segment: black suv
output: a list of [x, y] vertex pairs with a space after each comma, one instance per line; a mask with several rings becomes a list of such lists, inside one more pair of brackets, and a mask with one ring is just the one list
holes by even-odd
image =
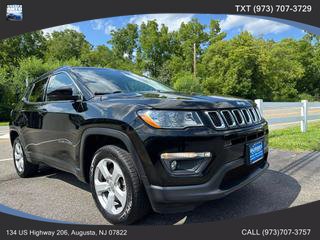
[[22, 100], [11, 113], [10, 134], [16, 171], [22, 177], [28, 177], [38, 171], [38, 165], [42, 163], [73, 174], [82, 181], [90, 183], [94, 200], [99, 210], [108, 221], [115, 224], [130, 224], [144, 216], [151, 207], [154, 211], [163, 213], [170, 212], [189, 211], [202, 202], [223, 197], [253, 181], [267, 169], [268, 143], [268, 125], [253, 102], [248, 100], [210, 96], [186, 95], [178, 93], [156, 81], [125, 71], [101, 68], [77, 67], [63, 67], [42, 75], [30, 84]]

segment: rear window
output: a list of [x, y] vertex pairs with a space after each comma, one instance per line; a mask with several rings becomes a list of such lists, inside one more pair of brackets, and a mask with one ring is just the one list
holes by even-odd
[[41, 102], [43, 101], [44, 93], [46, 85], [46, 79], [42, 80], [41, 80], [33, 84], [33, 87], [30, 95], [29, 96], [29, 101], [32, 102]]

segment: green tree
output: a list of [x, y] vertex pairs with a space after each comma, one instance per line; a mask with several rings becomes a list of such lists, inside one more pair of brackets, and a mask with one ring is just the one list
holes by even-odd
[[91, 47], [90, 43], [85, 39], [85, 35], [74, 30], [67, 29], [59, 33], [56, 31], [48, 35], [47, 33], [48, 43], [45, 59], [50, 60], [55, 59], [63, 61], [68, 59], [75, 58], [80, 59], [82, 52], [88, 51]]
[[306, 31], [305, 32], [304, 30], [305, 34], [303, 38], [303, 40], [305, 40], [311, 43], [312, 42], [319, 43], [320, 41], [320, 36], [314, 34]]
[[225, 32], [221, 32], [220, 21], [218, 20], [211, 20], [210, 23], [210, 31], [209, 38], [210, 44], [214, 44], [215, 42], [223, 40], [227, 35], [227, 33]]
[[204, 85], [209, 93], [214, 94], [230, 95], [248, 98], [252, 98], [253, 79], [255, 78], [257, 66], [256, 59], [257, 61], [257, 53], [255, 49], [255, 39], [251, 34], [244, 32], [229, 41], [219, 41], [212, 45], [210, 45], [203, 58], [207, 76]]
[[142, 23], [140, 27], [140, 35], [139, 39], [141, 52], [141, 56], [143, 60], [143, 65], [144, 71], [149, 72], [152, 77], [158, 77], [160, 74], [160, 70], [164, 62], [169, 59], [171, 54], [170, 51], [170, 35], [168, 31], [168, 26], [162, 25], [160, 30], [156, 21], [157, 20], [153, 20], [146, 23]]
[[91, 66], [108, 67], [112, 65], [113, 58], [113, 54], [111, 50], [106, 46], [102, 45], [100, 45], [95, 48], [96, 49], [90, 50], [92, 49], [87, 49], [87, 51], [83, 51], [81, 55], [81, 61], [83, 65], [87, 66]]
[[263, 97], [267, 100], [281, 101], [285, 101], [296, 100], [298, 93], [297, 87], [297, 83], [304, 75], [305, 71], [304, 67], [299, 60], [299, 56], [297, 54], [297, 49], [292, 46], [296, 45], [292, 39], [285, 39], [277, 43], [273, 43], [265, 46], [262, 50], [263, 54], [260, 54], [259, 59], [258, 59], [260, 75], [259, 74], [260, 81], [264, 83], [264, 89], [265, 89]]
[[183, 70], [193, 72], [194, 46], [195, 43], [196, 47], [196, 58], [199, 59], [204, 51], [203, 46], [207, 44], [209, 39], [209, 34], [205, 31], [206, 25], [200, 23], [199, 20], [194, 18], [190, 22], [186, 23], [182, 23], [179, 29], [178, 34], [178, 38], [180, 49], [180, 53], [179, 55], [183, 64]]
[[0, 67], [0, 121], [3, 121], [8, 119], [10, 110], [12, 108], [12, 104], [14, 101], [13, 96], [14, 98], [14, 89], [11, 85], [11, 82], [9, 76], [8, 78], [8, 73], [6, 68], [4, 67]]
[[107, 42], [112, 45], [112, 50], [116, 57], [121, 59], [123, 58], [127, 58], [131, 60], [133, 59], [133, 55], [134, 51], [137, 47], [138, 31], [138, 27], [136, 24], [132, 24], [128, 23], [126, 27], [116, 30], [112, 30], [111, 33], [112, 39]]
[[304, 37], [304, 38], [298, 41], [293, 41], [292, 47], [295, 48], [298, 60], [303, 66], [305, 70], [304, 76], [298, 80], [297, 85], [297, 89], [299, 93], [303, 93], [308, 94], [314, 96], [320, 96], [320, 80], [319, 82], [320, 76], [320, 44], [308, 39]]
[[191, 94], [197, 94], [195, 93], [201, 94], [203, 91], [202, 84], [201, 86], [200, 81], [198, 78], [194, 78], [193, 74], [189, 72], [181, 72], [175, 76], [174, 81], [174, 89], [176, 89], [178, 91]]
[[43, 35], [42, 31], [36, 31], [27, 33], [9, 38], [0, 41], [0, 66], [4, 66], [15, 67], [19, 65], [19, 60], [31, 56], [35, 56], [39, 58], [43, 57], [47, 47], [47, 42]]

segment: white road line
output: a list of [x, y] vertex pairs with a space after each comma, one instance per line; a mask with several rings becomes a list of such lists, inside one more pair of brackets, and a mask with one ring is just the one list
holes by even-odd
[[0, 162], [8, 161], [13, 160], [12, 158], [9, 158], [5, 159], [0, 159]]

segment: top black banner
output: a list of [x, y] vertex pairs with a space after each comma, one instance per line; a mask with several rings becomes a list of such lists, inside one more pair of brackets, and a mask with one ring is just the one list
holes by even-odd
[[[319, 27], [318, 15], [320, 2], [308, 0], [294, 0], [260, 1], [248, 0], [241, 3], [241, 1], [208, 1], [204, 0], [192, 1], [172, 1], [168, 0], [154, 1], [143, 0], [137, 1], [124, 0], [120, 1], [82, 0], [57, 0], [53, 1], [33, 0], [0, 0], [0, 39], [8, 38], [17, 35], [54, 26], [95, 19], [110, 17], [128, 15], [154, 13], [193, 13], [228, 14], [235, 14], [265, 16], [290, 20]], [[23, 7], [23, 21], [6, 21], [6, 6], [11, 4], [21, 4]]]

